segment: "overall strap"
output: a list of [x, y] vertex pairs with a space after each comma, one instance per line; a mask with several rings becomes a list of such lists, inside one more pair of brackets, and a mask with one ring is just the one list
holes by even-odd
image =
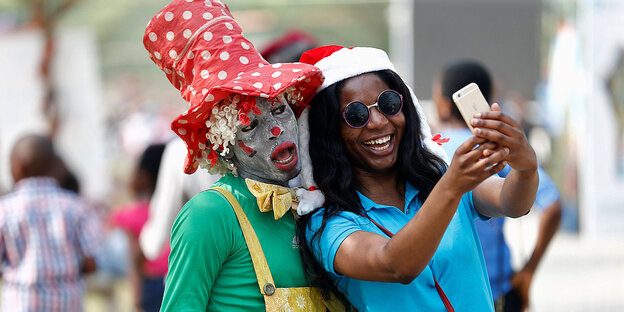
[[227, 190], [221, 187], [213, 187], [209, 188], [218, 192], [226, 198], [232, 207], [236, 215], [244, 236], [252, 261], [258, 282], [260, 291], [263, 295], [273, 295], [275, 292], [275, 286], [274, 281], [264, 254], [256, 233], [236, 198]]
[[[455, 311], [446, 295], [445, 294], [441, 287], [434, 276], [432, 274], [432, 276], [434, 280], [436, 289], [448, 312], [455, 312]], [[369, 215], [364, 214], [364, 216], [368, 219], [380, 229], [385, 234], [389, 237], [391, 238], [395, 235], [393, 233], [378, 223], [368, 216]]]

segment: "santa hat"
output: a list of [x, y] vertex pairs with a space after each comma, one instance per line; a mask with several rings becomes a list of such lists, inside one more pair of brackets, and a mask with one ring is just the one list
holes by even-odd
[[190, 108], [172, 122], [172, 129], [186, 144], [188, 150], [184, 170], [188, 174], [193, 173], [201, 163], [215, 166], [218, 156], [216, 151], [225, 152], [233, 142], [237, 124], [249, 122], [246, 115], [250, 112], [260, 112], [255, 105], [255, 96], [270, 99], [285, 96], [296, 115], [299, 115], [322, 81], [322, 75], [316, 67], [306, 64], [296, 63], [270, 64], [263, 59], [251, 43], [243, 35], [241, 29], [232, 16], [227, 6], [218, 0], [174, 0], [151, 19], [147, 26], [143, 41], [151, 60], [160, 68], [189, 104]]
[[[300, 62], [314, 65], [320, 69], [326, 79], [316, 93], [337, 82], [369, 72], [384, 70], [390, 70], [396, 73], [395, 68], [384, 51], [376, 48], [362, 47], [348, 48], [332, 45], [316, 48], [305, 52], [301, 57]], [[314, 190], [316, 186], [312, 174], [312, 167], [309, 154], [309, 130], [306, 110], [299, 119], [300, 151], [300, 158], [302, 162], [302, 167], [300, 176], [304, 187]], [[429, 151], [440, 157], [448, 163], [449, 159], [444, 149], [439, 146], [439, 136], [433, 137], [424, 113], [412, 89], [408, 86], [411, 97], [420, 119], [420, 134], [425, 146]], [[324, 198], [316, 200], [315, 206], [301, 207], [298, 210], [300, 214], [305, 214], [323, 205]]]

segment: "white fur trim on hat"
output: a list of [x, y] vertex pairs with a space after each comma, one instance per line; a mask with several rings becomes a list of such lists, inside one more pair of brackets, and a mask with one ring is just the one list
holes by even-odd
[[357, 47], [353, 48], [344, 48], [331, 54], [331, 55], [320, 60], [314, 65], [320, 69], [324, 76], [325, 80], [322, 85], [317, 91], [317, 93], [329, 86], [339, 81], [369, 72], [389, 69], [396, 72], [393, 64], [392, 64], [384, 51], [379, 49], [367, 47]]

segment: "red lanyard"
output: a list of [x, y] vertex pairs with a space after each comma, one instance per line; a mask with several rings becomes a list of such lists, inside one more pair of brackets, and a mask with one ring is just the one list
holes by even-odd
[[[436, 289], [446, 308], [448, 312], [455, 312], [455, 311], [446, 295], [437, 281], [434, 276], [432, 276], [434, 280]], [[391, 238], [395, 235], [394, 234], [384, 227], [376, 222], [368, 216], [364, 215], [367, 218], [373, 223], [383, 232], [389, 237]]]

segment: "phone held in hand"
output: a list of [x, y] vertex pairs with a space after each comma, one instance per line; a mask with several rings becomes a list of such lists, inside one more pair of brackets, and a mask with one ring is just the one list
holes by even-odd
[[453, 100], [458, 108], [461, 114], [472, 133], [474, 134], [474, 130], [470, 123], [470, 121], [476, 113], [490, 111], [490, 107], [482, 93], [476, 83], [471, 83], [469, 84], [453, 94]]

